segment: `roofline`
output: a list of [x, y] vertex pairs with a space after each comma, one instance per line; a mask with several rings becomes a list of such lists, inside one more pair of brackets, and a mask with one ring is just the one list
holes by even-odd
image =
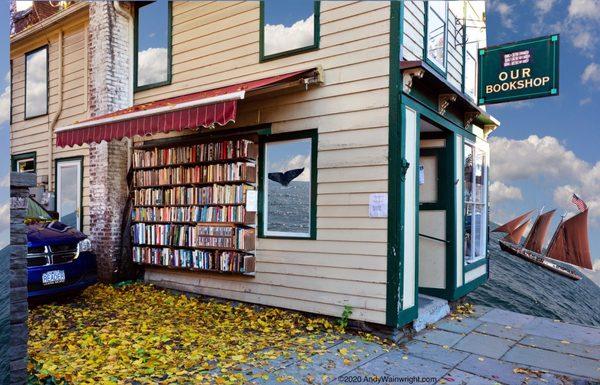
[[70, 6], [62, 11], [55, 14], [35, 24], [29, 28], [27, 28], [20, 32], [10, 36], [10, 45], [14, 44], [34, 35], [39, 32], [43, 30], [56, 24], [66, 18], [88, 7], [88, 1], [82, 1], [74, 4]]

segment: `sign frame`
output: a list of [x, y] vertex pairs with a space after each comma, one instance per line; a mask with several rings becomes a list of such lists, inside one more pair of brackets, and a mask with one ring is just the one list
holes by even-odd
[[[531, 99], [559, 95], [560, 43], [560, 34], [549, 35], [478, 49], [478, 90], [477, 105], [484, 105]], [[520, 92], [510, 94], [510, 90], [495, 91], [499, 96], [494, 97], [485, 92], [486, 86], [498, 86], [505, 80], [504, 84], [515, 83], [511, 81], [540, 80], [544, 86], [544, 79], [549, 78], [549, 84], [541, 90], [526, 93]], [[527, 52], [524, 57], [528, 61], [521, 63], [510, 63], [507, 69], [506, 61], [503, 63], [500, 57], [504, 56], [504, 60], [508, 60], [505, 55], [512, 53], [520, 53]], [[507, 78], [507, 72], [513, 74], [512, 70], [524, 74], [530, 74], [530, 77]], [[545, 48], [538, 45], [543, 43], [551, 45]], [[505, 74], [505, 79], [501, 79], [501, 74]], [[491, 83], [493, 78], [496, 84]], [[543, 52], [546, 48], [547, 52]]]

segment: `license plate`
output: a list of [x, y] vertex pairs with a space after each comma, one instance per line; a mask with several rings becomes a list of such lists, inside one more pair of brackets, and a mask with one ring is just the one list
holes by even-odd
[[64, 270], [55, 270], [53, 271], [49, 271], [42, 274], [42, 282], [44, 285], [48, 285], [65, 282], [65, 274]]

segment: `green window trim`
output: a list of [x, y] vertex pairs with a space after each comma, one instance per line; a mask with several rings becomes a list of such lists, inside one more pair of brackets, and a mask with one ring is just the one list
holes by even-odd
[[167, 0], [167, 8], [168, 28], [167, 32], [168, 36], [167, 41], [167, 80], [161, 82], [139, 86], [138, 85], [138, 35], [139, 9], [151, 2], [147, 1], [140, 1], [137, 5], [134, 1], [134, 39], [133, 62], [134, 65], [133, 70], [133, 82], [134, 92], [140, 92], [146, 90], [172, 84], [172, 30], [173, 25], [172, 2], [171, 0]]
[[264, 1], [260, 0], [260, 14], [259, 37], [259, 61], [264, 62], [298, 54], [315, 50], [318, 50], [320, 46], [320, 1], [314, 1], [314, 39], [313, 44], [307, 46], [268, 55], [265, 55], [264, 50], [264, 42], [265, 38], [264, 34], [265, 16]]
[[429, 12], [429, 1], [425, 1], [424, 29], [423, 56], [424, 61], [428, 64], [437, 72], [445, 78], [447, 77], [448, 53], [448, 16], [449, 8], [447, 3], [446, 3], [445, 28], [445, 34], [444, 43], [445, 47], [444, 52], [444, 67], [440, 67], [437, 63], [430, 59], [428, 54], [429, 52], [428, 36]]
[[80, 165], [80, 188], [79, 195], [80, 193], [79, 216], [79, 231], [83, 231], [83, 189], [84, 167], [84, 156], [72, 156], [74, 157], [58, 158], [54, 160], [54, 184], [55, 188], [54, 195], [54, 206], [57, 210], [58, 196], [57, 192], [58, 180], [58, 167], [61, 162], [75, 161], [79, 161]]
[[[317, 163], [318, 141], [318, 129], [311, 130], [299, 131], [295, 132], [265, 135], [261, 135], [259, 147], [258, 206], [257, 217], [258, 237], [269, 239], [281, 239], [316, 240], [317, 188]], [[265, 235], [264, 214], [266, 208], [264, 205], [265, 183], [263, 183], [265, 175], [265, 143], [293, 140], [296, 139], [311, 139], [311, 187], [310, 227], [309, 236], [293, 236]]]
[[12, 155], [11, 158], [11, 169], [13, 172], [17, 172], [17, 167], [18, 161], [29, 159], [33, 159], [34, 165], [34, 174], [37, 170], [37, 154], [34, 150], [34, 152], [29, 152], [20, 154]]
[[[33, 119], [39, 117], [48, 115], [49, 111], [49, 101], [50, 95], [49, 91], [50, 87], [49, 64], [49, 60], [50, 53], [48, 44], [47, 44], [25, 53], [25, 57], [24, 88], [24, 108], [23, 112], [24, 120], [28, 120]], [[46, 50], [46, 109], [45, 113], [40, 114], [31, 116], [27, 116], [27, 71], [28, 73], [27, 64], [27, 58], [31, 55], [44, 50]], [[11, 79], [11, 87], [12, 85], [12, 77]]]

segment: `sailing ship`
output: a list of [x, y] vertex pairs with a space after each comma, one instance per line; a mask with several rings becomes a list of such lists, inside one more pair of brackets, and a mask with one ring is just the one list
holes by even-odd
[[531, 220], [532, 210], [517, 217], [492, 231], [496, 232], [503, 232], [508, 234], [498, 242], [502, 250], [536, 264], [563, 276], [576, 280], [582, 279], [576, 272], [554, 261], [558, 261], [588, 269], [592, 269], [587, 226], [588, 220], [588, 206], [574, 193], [571, 202], [578, 207], [579, 213], [566, 220], [563, 216], [543, 255], [542, 251], [544, 242], [553, 216], [556, 210], [552, 210], [544, 213], [540, 212], [522, 246], [521, 240]]

